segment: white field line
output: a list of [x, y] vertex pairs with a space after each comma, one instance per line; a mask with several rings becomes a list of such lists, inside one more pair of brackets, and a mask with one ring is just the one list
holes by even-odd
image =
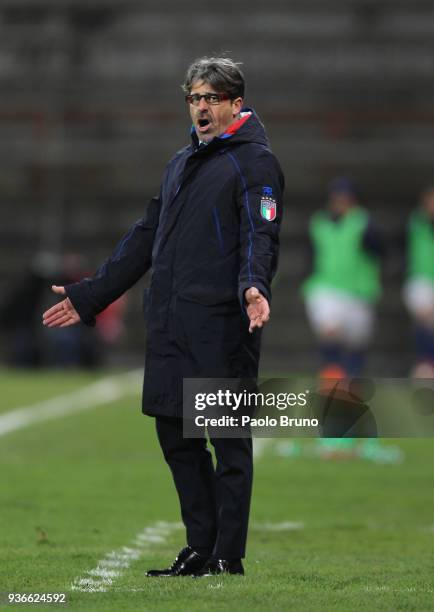
[[88, 570], [84, 576], [74, 580], [70, 588], [75, 591], [88, 592], [105, 592], [112, 587], [114, 581], [122, 575], [130, 566], [135, 561], [139, 559], [145, 554], [149, 554], [153, 547], [165, 543], [169, 535], [174, 531], [183, 527], [182, 523], [171, 523], [160, 521], [148, 527], [147, 527], [137, 534], [131, 544], [109, 553], [99, 561], [94, 569]]
[[[140, 381], [143, 375], [143, 369], [136, 369], [123, 374], [110, 376], [80, 388], [74, 391], [51, 398], [40, 402], [17, 408], [9, 412], [0, 415], [0, 437], [38, 422], [59, 418], [70, 414], [86, 410], [103, 404], [112, 402], [129, 395], [138, 395], [141, 391]], [[264, 454], [265, 450], [275, 440], [268, 438], [254, 438], [253, 443], [253, 454], [256, 460]]]
[[33, 404], [15, 409], [0, 416], [0, 436], [10, 433], [36, 423], [62, 417], [71, 414], [90, 409], [103, 404], [109, 403], [129, 395], [138, 395], [141, 391], [140, 379], [143, 374], [143, 369], [128, 372], [123, 374], [110, 376], [66, 394], [61, 395]]
[[304, 528], [304, 522], [284, 521], [285, 522], [275, 523], [270, 522], [260, 523], [254, 523], [251, 525], [251, 529], [261, 531], [276, 532], [289, 531], [300, 530]]

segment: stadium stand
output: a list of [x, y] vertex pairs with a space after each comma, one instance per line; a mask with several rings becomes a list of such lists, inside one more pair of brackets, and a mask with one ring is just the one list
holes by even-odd
[[[188, 137], [188, 121], [179, 86], [186, 66], [195, 56], [226, 51], [231, 57], [244, 61], [248, 90], [247, 103], [251, 102], [266, 124], [275, 151], [282, 163], [287, 182], [286, 205], [280, 272], [276, 282], [272, 318], [265, 339], [263, 371], [311, 371], [314, 367], [314, 343], [306, 322], [299, 291], [303, 273], [303, 243], [309, 215], [322, 204], [325, 186], [334, 175], [352, 175], [362, 188], [363, 200], [381, 225], [390, 245], [384, 277], [385, 291], [369, 370], [379, 375], [404, 376], [410, 367], [412, 350], [409, 322], [401, 300], [402, 268], [397, 238], [422, 187], [432, 180], [434, 120], [434, 8], [429, 0], [366, 0], [316, 0], [222, 1], [199, 8], [193, 1], [151, 0], [145, 4], [131, 0], [3, 0], [0, 7], [0, 194], [4, 219], [0, 227], [0, 289], [4, 292], [13, 278], [37, 250], [85, 252], [94, 266], [110, 250], [124, 229], [142, 213], [144, 203], [157, 191], [164, 164]], [[142, 326], [140, 288], [130, 302], [130, 324], [117, 358], [141, 352]]]

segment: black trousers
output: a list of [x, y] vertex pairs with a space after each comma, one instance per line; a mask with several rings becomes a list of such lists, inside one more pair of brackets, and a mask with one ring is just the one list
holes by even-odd
[[214, 468], [211, 452], [207, 449], [207, 438], [184, 439], [182, 419], [174, 417], [156, 417], [156, 427], [159, 440], [165, 459], [171, 470], [180, 501], [182, 518], [187, 531], [187, 543], [199, 554], [225, 559], [239, 559], [245, 556], [253, 473], [252, 442], [251, 438], [209, 438], [215, 450], [216, 464]]

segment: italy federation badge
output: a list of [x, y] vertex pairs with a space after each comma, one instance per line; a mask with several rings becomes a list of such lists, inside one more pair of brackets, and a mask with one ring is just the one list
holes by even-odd
[[260, 209], [261, 215], [264, 219], [268, 221], [272, 221], [276, 218], [277, 210], [276, 200], [273, 197], [273, 192], [271, 187], [263, 187], [263, 191], [260, 204]]

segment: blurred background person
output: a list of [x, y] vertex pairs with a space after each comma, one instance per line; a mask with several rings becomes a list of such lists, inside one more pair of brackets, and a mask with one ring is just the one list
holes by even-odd
[[[95, 328], [89, 328], [85, 326], [77, 326], [73, 328], [62, 328], [55, 333], [52, 329], [45, 329], [44, 340], [45, 360], [43, 364], [52, 367], [98, 368], [107, 365], [110, 349], [121, 338], [124, 327], [123, 322], [128, 296], [122, 296], [114, 302], [103, 312], [98, 315]], [[84, 276], [90, 275], [82, 255], [74, 253], [66, 253], [61, 260], [62, 266], [56, 281], [60, 284], [67, 284], [76, 282]], [[47, 290], [50, 284], [46, 284]], [[48, 300], [44, 301], [44, 307]]]
[[106, 364], [110, 347], [119, 340], [124, 329], [123, 321], [127, 299], [123, 296], [98, 316], [96, 328], [92, 329], [82, 326], [70, 329], [66, 328], [54, 333], [51, 329], [41, 328], [40, 321], [40, 312], [51, 300], [49, 289], [51, 279], [60, 284], [72, 283], [82, 278], [88, 270], [82, 256], [72, 253], [58, 254], [47, 250], [35, 253], [24, 270], [14, 278], [0, 299], [0, 328], [3, 338], [2, 351], [4, 362], [9, 366], [22, 368], [45, 367], [96, 367]]
[[367, 210], [359, 205], [359, 198], [354, 184], [349, 178], [336, 178], [329, 184], [327, 208], [317, 212], [311, 218], [309, 228], [309, 255], [311, 272], [302, 287], [306, 310], [309, 322], [318, 340], [322, 361], [321, 375], [326, 378], [340, 378], [359, 375], [363, 369], [367, 350], [373, 334], [375, 306], [381, 294], [380, 261], [384, 253], [384, 245], [379, 231]]
[[40, 317], [39, 312], [50, 276], [58, 277], [60, 266], [59, 258], [54, 254], [48, 251], [42, 251], [35, 254], [21, 273], [16, 275], [4, 293], [0, 305], [0, 328], [3, 332], [4, 337], [3, 346], [3, 358], [8, 365], [14, 367], [35, 367], [41, 365], [43, 361], [41, 342]]
[[407, 280], [404, 287], [404, 301], [414, 323], [414, 335], [416, 351], [416, 363], [412, 373], [415, 378], [434, 378], [434, 186], [431, 186], [422, 193], [419, 208], [412, 213], [408, 223], [407, 234]]

